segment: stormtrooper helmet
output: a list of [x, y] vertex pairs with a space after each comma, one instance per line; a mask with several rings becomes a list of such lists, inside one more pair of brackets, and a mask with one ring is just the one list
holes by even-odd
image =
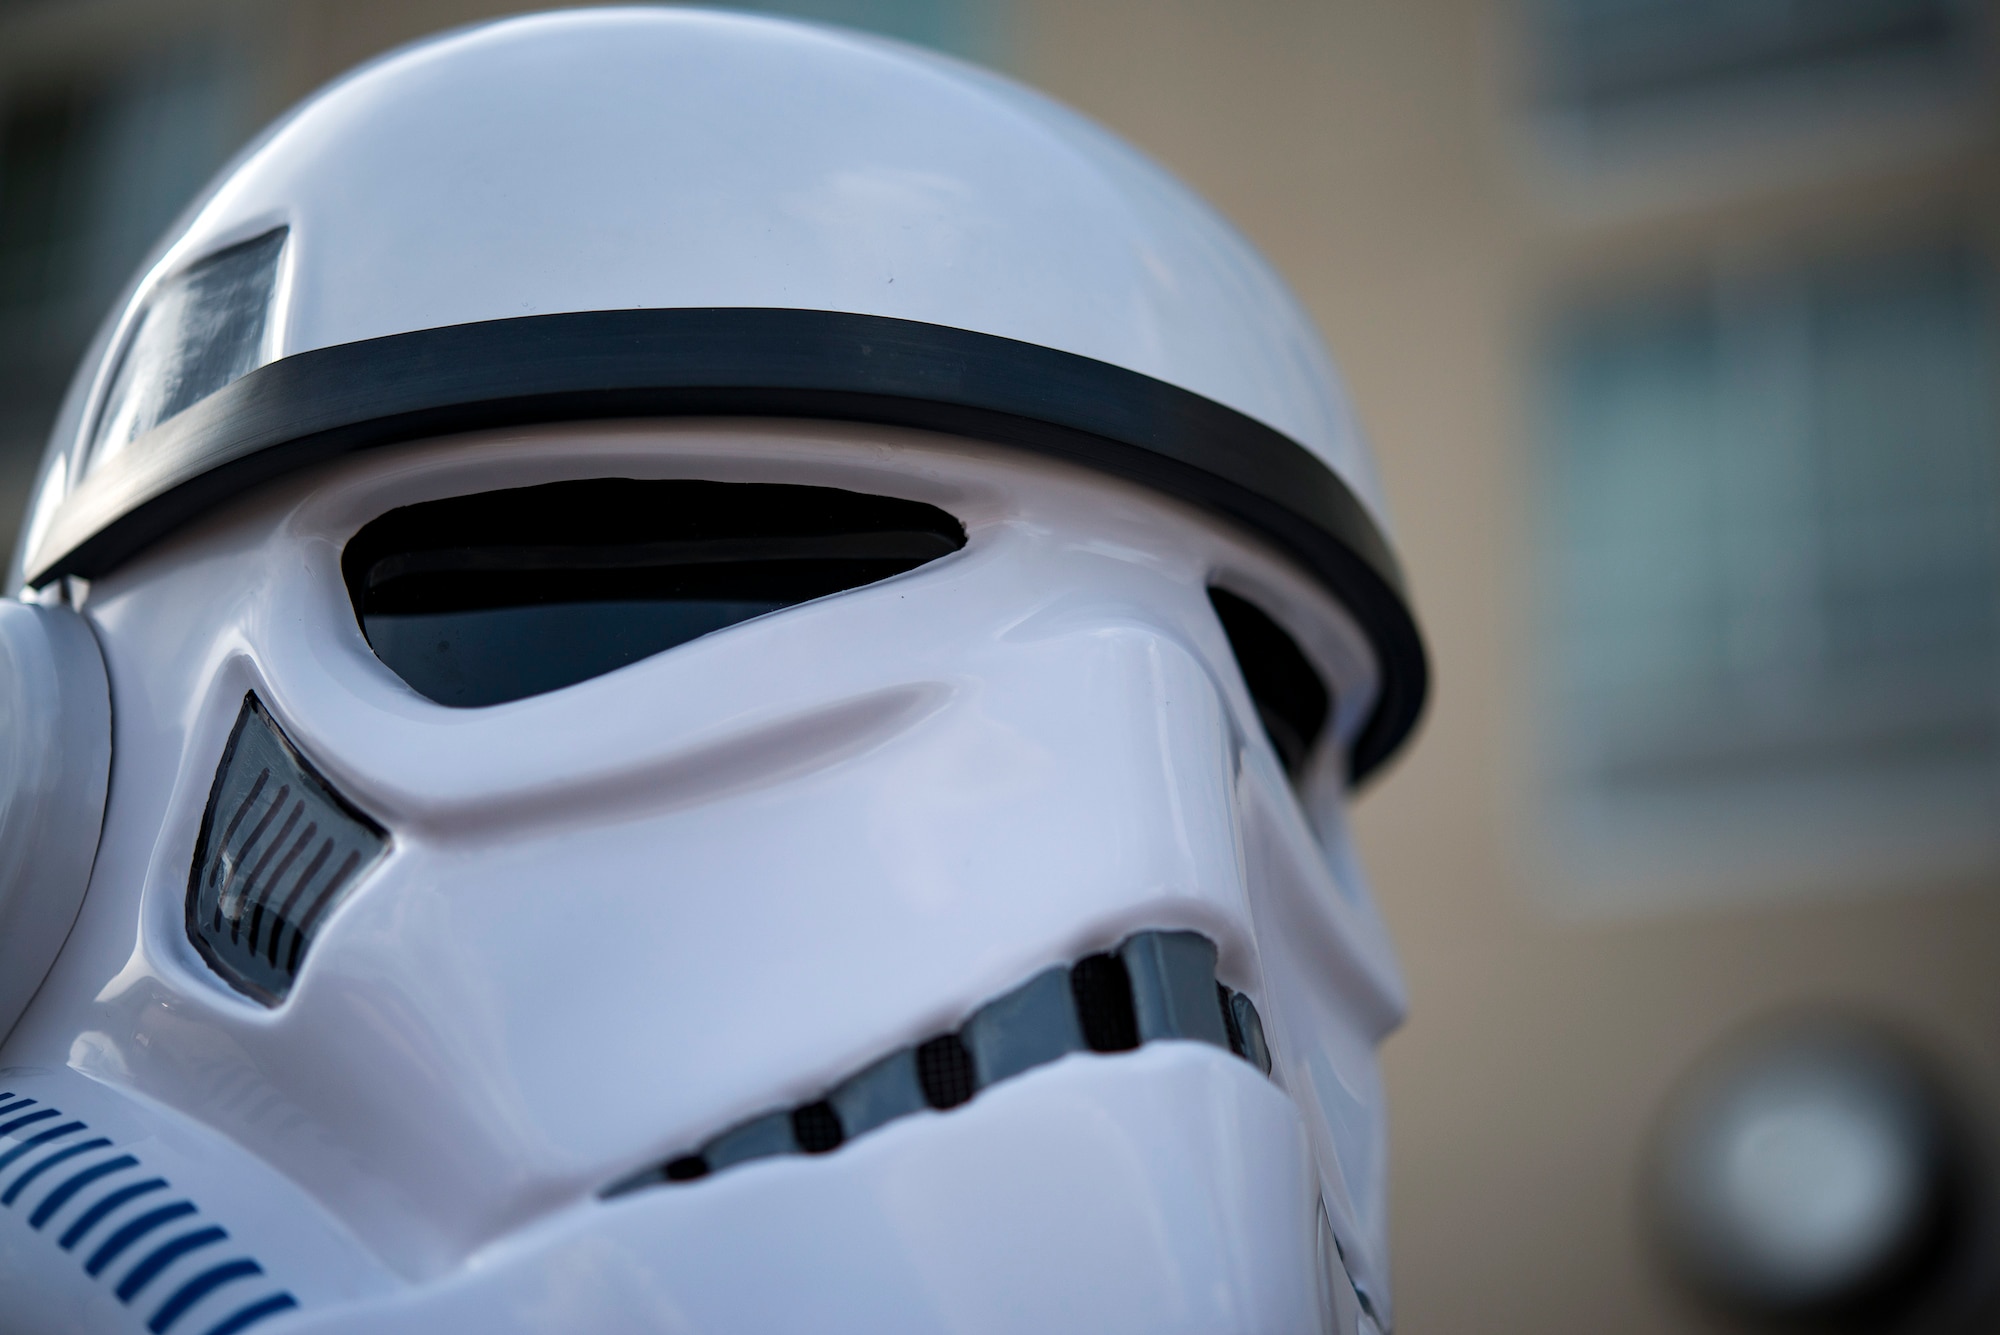
[[810, 25], [688, 9], [621, 8], [508, 19], [394, 52], [318, 93], [247, 148], [173, 229], [101, 331], [53, 432], [0, 618], [0, 1280], [7, 1330], [231, 1335], [235, 1332], [1362, 1332], [1388, 1329], [1382, 1096], [1374, 1051], [1402, 1013], [1400, 978], [1346, 834], [1349, 795], [1410, 733], [1425, 691], [1425, 658], [1387, 541], [1378, 483], [1311, 325], [1251, 247], [1178, 183], [1091, 123], [997, 76], [892, 43]]

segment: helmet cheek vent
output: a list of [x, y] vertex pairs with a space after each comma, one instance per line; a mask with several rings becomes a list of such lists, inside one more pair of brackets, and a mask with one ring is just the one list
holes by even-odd
[[389, 842], [382, 828], [348, 804], [297, 752], [253, 695], [247, 695], [219, 766], [203, 818], [186, 897], [186, 928], [197, 951], [234, 988], [270, 1006], [288, 995], [317, 931], [366, 870], [383, 855]]
[[743, 621], [907, 572], [964, 546], [964, 526], [942, 510], [919, 502], [799, 485], [600, 479], [494, 491], [391, 510], [359, 531], [343, 552], [343, 572], [361, 628], [378, 658], [415, 690], [436, 703], [457, 707], [486, 707], [571, 686]]

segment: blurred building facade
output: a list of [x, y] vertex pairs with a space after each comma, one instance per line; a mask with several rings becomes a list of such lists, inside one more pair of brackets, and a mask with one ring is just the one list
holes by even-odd
[[[765, 7], [884, 31], [1006, 69], [1109, 123], [1215, 200], [1286, 272], [1325, 329], [1381, 457], [1437, 666], [1437, 697], [1419, 745], [1359, 806], [1360, 835], [1410, 974], [1415, 1013], [1390, 1047], [1399, 1327], [1408, 1333], [1723, 1329], [1672, 1284], [1650, 1244], [1643, 1187], [1648, 1149], [1675, 1082], [1739, 1027], [1793, 1007], [1842, 1006], [1900, 1028], [1937, 1061], [1988, 1128], [2000, 1097], [2000, 355], [2000, 122], [1990, 7], [1961, 0], [800, 0]], [[69, 369], [153, 238], [236, 145], [312, 87], [395, 43], [523, 6], [461, 0], [17, 0], [0, 8], [0, 511], [11, 524]]]

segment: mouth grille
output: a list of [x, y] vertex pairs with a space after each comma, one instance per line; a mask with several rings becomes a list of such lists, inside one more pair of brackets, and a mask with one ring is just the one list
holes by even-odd
[[385, 831], [349, 805], [302, 759], [253, 695], [247, 695], [214, 780], [196, 848], [186, 900], [188, 934], [203, 958], [235, 989], [274, 1006], [290, 991], [320, 924], [388, 845]]
[[698, 1150], [646, 1168], [602, 1190], [606, 1199], [646, 1187], [694, 1181], [745, 1162], [794, 1154], [823, 1154], [896, 1119], [927, 1109], [943, 1111], [962, 1105], [990, 1086], [1074, 1052], [1121, 1052], [1161, 1039], [1190, 1039], [1225, 1048], [1269, 1075], [1273, 1066], [1258, 1013], [1250, 998], [1215, 979], [1216, 946], [1192, 932], [1143, 932], [1126, 939], [1116, 950], [1052, 968], [978, 1009], [959, 1029], [888, 1055], [806, 1104], [764, 1113], [712, 1137]]

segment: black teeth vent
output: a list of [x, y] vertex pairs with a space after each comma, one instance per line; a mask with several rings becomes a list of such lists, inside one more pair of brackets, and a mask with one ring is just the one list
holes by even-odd
[[1159, 1039], [1190, 1039], [1225, 1047], [1268, 1075], [1273, 1068], [1255, 1005], [1215, 979], [1216, 948], [1207, 938], [1191, 932], [1145, 932], [1126, 939], [1115, 952], [1091, 955], [1071, 966], [1049, 969], [977, 1010], [959, 1030], [893, 1053], [845, 1080], [822, 1099], [752, 1118], [712, 1138], [701, 1150], [649, 1167], [603, 1190], [606, 1198], [648, 1186], [694, 1181], [746, 1161], [783, 1155], [827, 1153], [883, 1124], [926, 1109], [947, 1110], [968, 1102], [985, 1088], [1074, 1052], [1122, 1052]]
[[1121, 1052], [1137, 1047], [1140, 1041], [1133, 1005], [1129, 974], [1122, 960], [1116, 954], [1097, 954], [1080, 959], [1071, 971], [1071, 984], [1085, 1040], [1091, 1050], [1099, 1052]]
[[831, 1104], [825, 1100], [793, 1109], [791, 1118], [794, 1137], [800, 1149], [807, 1154], [827, 1153], [837, 1148], [844, 1142], [845, 1134], [839, 1118]]
[[186, 902], [188, 934], [203, 958], [233, 987], [271, 1006], [288, 994], [319, 925], [388, 844], [384, 830], [349, 805], [300, 757], [253, 695], [247, 695], [216, 775], [196, 846]]
[[919, 1080], [927, 1106], [942, 1110], [953, 1108], [970, 1100], [977, 1090], [971, 1056], [958, 1035], [948, 1034], [922, 1044], [916, 1048], [916, 1066]]

